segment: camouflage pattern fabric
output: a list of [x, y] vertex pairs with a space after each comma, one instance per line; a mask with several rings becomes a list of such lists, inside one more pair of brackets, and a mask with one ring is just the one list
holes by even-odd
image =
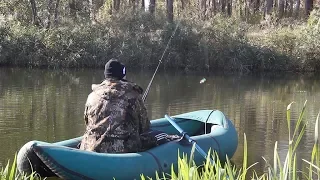
[[80, 149], [90, 151], [105, 153], [126, 153], [143, 151], [158, 145], [155, 137], [149, 136], [143, 133], [148, 132], [150, 127], [150, 122], [147, 116], [147, 112], [141, 97], [142, 93], [142, 88], [135, 84], [124, 80], [117, 80], [109, 77], [100, 84], [91, 86], [93, 91], [88, 96], [85, 107], [84, 116], [86, 127], [86, 131], [83, 137], [83, 139], [80, 145]]

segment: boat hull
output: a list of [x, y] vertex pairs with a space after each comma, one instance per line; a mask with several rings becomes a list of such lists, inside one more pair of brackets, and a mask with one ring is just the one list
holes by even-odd
[[[108, 153], [98, 153], [80, 150], [75, 148], [80, 142], [82, 137], [72, 139], [54, 143], [50, 143], [38, 141], [32, 141], [26, 144], [28, 151], [33, 153], [33, 158], [37, 158], [32, 162], [37, 164], [38, 171], [44, 174], [39, 174], [46, 177], [56, 175], [64, 179], [93, 179], [97, 180], [102, 179], [140, 179], [140, 174], [154, 178], [157, 173], [170, 173], [172, 164], [176, 171], [178, 156], [185, 154], [190, 157], [192, 145], [185, 140], [175, 140], [143, 152], [135, 153], [116, 154]], [[238, 142], [238, 135], [231, 121], [224, 116], [220, 111], [206, 110], [196, 111], [175, 116], [175, 122], [190, 135], [206, 153], [210, 149], [216, 151], [221, 161], [225, 161], [226, 156], [231, 159], [237, 148]], [[151, 129], [163, 131], [169, 134], [178, 134], [178, 132], [164, 117], [156, 120], [151, 121]], [[22, 168], [23, 161], [26, 157], [22, 149], [18, 153], [18, 169], [27, 173], [28, 168]], [[194, 155], [194, 160], [199, 166], [206, 160], [196, 151]]]

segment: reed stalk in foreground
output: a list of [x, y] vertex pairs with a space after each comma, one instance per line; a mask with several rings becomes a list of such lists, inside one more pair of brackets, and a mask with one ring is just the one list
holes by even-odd
[[[157, 174], [156, 180], [164, 179], [183, 180], [243, 180], [248, 179], [271, 180], [283, 180], [310, 179], [320, 179], [320, 163], [319, 140], [318, 133], [319, 135], [319, 119], [320, 111], [316, 119], [315, 128], [315, 140], [310, 160], [302, 159], [309, 167], [304, 170], [297, 169], [297, 148], [305, 132], [307, 123], [308, 123], [304, 118], [307, 100], [304, 105], [294, 128], [293, 131], [290, 127], [291, 121], [291, 107], [293, 103], [290, 103], [287, 107], [287, 122], [289, 134], [288, 145], [288, 149], [285, 160], [282, 164], [277, 149], [278, 142], [275, 142], [274, 151], [274, 156], [272, 165], [263, 157], [267, 165], [267, 170], [259, 176], [253, 168], [252, 176], [247, 174], [248, 170], [254, 167], [257, 163], [257, 162], [247, 167], [247, 161], [248, 159], [246, 134], [244, 134], [244, 146], [243, 163], [241, 168], [237, 168], [231, 164], [229, 159], [227, 157], [227, 162], [222, 165], [217, 155], [214, 156], [216, 161], [214, 165], [212, 165], [208, 158], [204, 164], [200, 166], [195, 165], [193, 159], [194, 147], [191, 153], [189, 161], [186, 155], [181, 158], [179, 155], [178, 160], [178, 171], [174, 173], [172, 165], [172, 170], [170, 174], [162, 174], [162, 178]], [[152, 179], [141, 175], [141, 176], [141, 180]], [[213, 154], [209, 151], [209, 157]]]
[[8, 162], [5, 168], [4, 169], [2, 168], [0, 172], [0, 180], [39, 180], [42, 179], [38, 176], [37, 176], [36, 172], [35, 172], [28, 176], [23, 174], [20, 174], [17, 169], [17, 164], [16, 159], [17, 161], [17, 155], [15, 154], [14, 160], [11, 166], [10, 161], [10, 159]]

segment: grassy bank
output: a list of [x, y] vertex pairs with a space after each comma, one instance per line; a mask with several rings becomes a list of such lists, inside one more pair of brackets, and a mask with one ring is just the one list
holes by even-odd
[[[255, 168], [256, 163], [249, 165], [247, 159], [251, 156], [247, 152], [247, 145], [246, 136], [244, 133], [244, 150], [242, 166], [238, 167], [232, 165], [228, 158], [226, 163], [222, 164], [216, 155], [208, 153], [209, 157], [213, 157], [216, 161], [212, 165], [208, 158], [202, 166], [196, 166], [193, 161], [192, 154], [197, 152], [193, 148], [193, 153], [191, 153], [191, 157], [184, 156], [178, 158], [178, 167], [174, 167], [172, 165], [172, 171], [170, 174], [158, 174], [156, 180], [164, 179], [187, 180], [187, 179], [200, 180], [226, 179], [231, 180], [235, 179], [239, 180], [250, 179], [258, 179], [265, 180], [270, 179], [274, 180], [299, 179], [320, 179], [320, 161], [319, 127], [319, 113], [315, 122], [315, 142], [309, 159], [298, 159], [297, 152], [296, 151], [299, 145], [301, 139], [304, 134], [306, 126], [309, 122], [303, 117], [306, 109], [306, 103], [304, 106], [299, 117], [296, 121], [296, 127], [291, 126], [292, 119], [291, 118], [291, 104], [288, 105], [287, 112], [287, 121], [289, 133], [288, 142], [288, 149], [284, 161], [283, 161], [279, 155], [277, 143], [275, 141], [273, 161], [269, 161], [264, 159], [266, 164], [264, 173], [258, 174]], [[34, 174], [29, 177], [19, 174], [16, 168], [16, 160], [12, 164], [8, 163], [7, 167], [0, 171], [0, 180], [10, 180], [17, 179], [15, 180], [30, 179], [41, 179]], [[303, 169], [298, 169], [298, 163], [303, 163]], [[150, 179], [142, 175], [141, 175], [141, 180]], [[177, 168], [177, 172], [173, 172], [173, 170]]]
[[109, 58], [116, 57], [120, 59], [132, 68], [155, 68], [164, 51], [169, 40], [177, 24], [180, 23], [163, 60], [163, 68], [175, 68], [187, 71], [191, 70], [200, 71], [240, 71], [244, 72], [265, 71], [319, 71], [320, 63], [320, 33], [319, 26], [320, 18], [319, 11], [313, 11], [307, 23], [299, 20], [294, 24], [290, 19], [282, 19], [280, 23], [275, 20], [271, 20], [264, 24], [249, 24], [235, 17], [226, 17], [217, 15], [207, 20], [199, 20], [195, 17], [181, 18], [171, 25], [167, 23], [165, 15], [160, 12], [154, 17], [142, 12], [125, 11], [94, 25], [84, 23], [64, 23], [55, 28], [45, 29], [15, 21], [5, 21], [0, 24], [0, 66], [9, 66], [40, 67], [59, 68], [64, 67], [69, 68], [74, 67], [79, 68], [86, 67], [93, 68], [102, 67]]

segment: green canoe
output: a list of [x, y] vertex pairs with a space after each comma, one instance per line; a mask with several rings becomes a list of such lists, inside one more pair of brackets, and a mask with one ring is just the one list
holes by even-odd
[[[97, 180], [120, 179], [140, 179], [141, 174], [154, 178], [156, 173], [170, 173], [172, 163], [176, 171], [177, 167], [178, 153], [190, 155], [192, 145], [185, 140], [174, 140], [151, 149], [147, 151], [136, 153], [114, 154], [100, 153], [90, 152], [76, 149], [82, 137], [75, 138], [54, 143], [50, 143], [37, 141], [31, 141], [25, 144], [19, 151], [17, 161], [19, 171], [30, 174], [32, 169], [36, 171], [43, 177], [58, 176], [64, 179], [70, 179], [74, 180], [79, 179]], [[200, 110], [173, 116], [175, 121], [206, 153], [210, 149], [216, 151], [221, 161], [225, 161], [227, 156], [232, 159], [238, 145], [238, 137], [236, 129], [232, 123], [221, 111], [215, 110]], [[152, 129], [162, 131], [168, 134], [180, 134], [165, 118], [151, 120]], [[202, 164], [205, 160], [199, 153], [195, 152], [194, 159], [198, 165]]]

